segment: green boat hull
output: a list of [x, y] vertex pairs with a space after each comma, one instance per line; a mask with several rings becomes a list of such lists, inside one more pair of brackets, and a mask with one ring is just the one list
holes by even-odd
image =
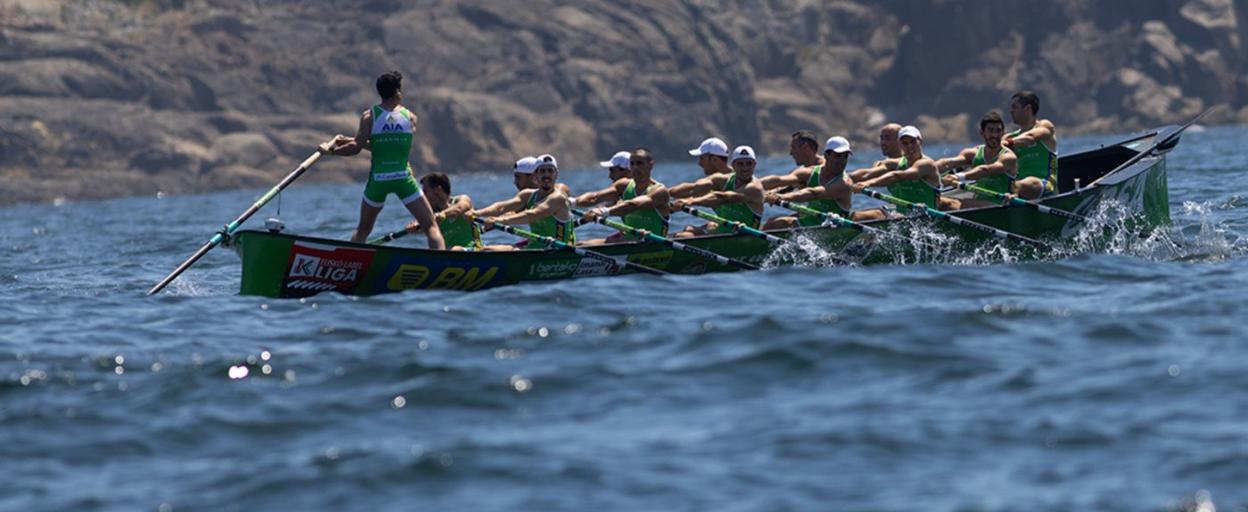
[[[241, 294], [289, 298], [304, 297], [327, 291], [364, 296], [414, 289], [442, 289], [471, 291], [526, 282], [622, 274], [630, 272], [593, 258], [583, 258], [568, 250], [525, 250], [505, 252], [462, 252], [360, 244], [314, 237], [249, 230], [236, 233], [230, 244], [242, 257]], [[1165, 154], [1174, 144], [1123, 169], [1119, 167], [1166, 130], [1150, 131], [1106, 147], [1063, 157], [1059, 165], [1063, 173], [1060, 194], [1044, 199], [1043, 205], [1092, 217], [1107, 204], [1128, 212], [1127, 229], [1143, 231], [1170, 224]], [[870, 264], [940, 261], [929, 246], [875, 236], [845, 227], [821, 226], [772, 232], [783, 238], [802, 237], [802, 247], [813, 247], [859, 263]], [[1029, 237], [1061, 242], [1089, 228], [1076, 221], [1019, 206], [998, 206], [952, 212], [959, 217]], [[676, 274], [738, 271], [735, 267], [719, 264], [656, 242], [627, 242], [593, 247], [595, 251]], [[868, 225], [908, 236], [956, 241], [941, 246], [946, 255], [999, 243], [985, 232], [927, 219], [908, 218], [873, 222]], [[687, 240], [689, 244], [725, 256], [767, 266], [800, 262], [806, 255], [778, 248], [761, 239], [743, 234], [724, 234]], [[1008, 246], [1017, 258], [1045, 257], [1031, 247]]]

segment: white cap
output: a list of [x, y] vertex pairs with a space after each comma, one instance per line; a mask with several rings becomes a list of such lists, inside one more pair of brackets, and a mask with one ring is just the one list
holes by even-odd
[[556, 158], [550, 154], [544, 154], [535, 158], [534, 170], [544, 165], [548, 164], [552, 166], [558, 171], [558, 166]]
[[824, 152], [831, 151], [838, 153], [852, 153], [849, 142], [846, 138], [839, 136], [835, 136], [828, 139], [825, 144]]
[[703, 141], [698, 148], [689, 150], [689, 154], [693, 156], [698, 156], [707, 154], [724, 157], [728, 157], [728, 148], [726, 143], [722, 140], [718, 138], [712, 137]]
[[514, 168], [514, 173], [527, 174], [532, 174], [536, 169], [538, 161], [537, 158], [531, 156], [527, 156], [516, 161]]
[[742, 145], [734, 149], [730, 158], [729, 164], [731, 165], [734, 161], [746, 159], [757, 161], [755, 151], [750, 146]]
[[600, 166], [607, 168], [616, 167], [629, 168], [630, 164], [629, 163], [631, 155], [630, 151], [621, 151], [616, 153], [607, 161], [600, 162]]
[[898, 133], [898, 138], [909, 136], [917, 139], [922, 140], [922, 135], [918, 128], [912, 125], [907, 125], [900, 129]]

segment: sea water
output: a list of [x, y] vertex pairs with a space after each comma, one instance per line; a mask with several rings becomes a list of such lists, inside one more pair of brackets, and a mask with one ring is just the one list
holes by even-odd
[[[0, 509], [7, 510], [1190, 510], [1248, 510], [1248, 265], [1243, 238], [1248, 231], [1248, 156], [1240, 150], [1248, 128], [1190, 129], [1168, 159], [1173, 227], [1147, 241], [1128, 234], [1045, 261], [1015, 263], [991, 257], [908, 265], [837, 268], [810, 246], [804, 265], [746, 273], [667, 277], [633, 276], [527, 284], [476, 292], [418, 291], [364, 298], [327, 294], [297, 301], [238, 296], [239, 261], [231, 251], [218, 248], [156, 297], [143, 294], [263, 191], [158, 196], [0, 208]], [[298, 183], [248, 224], [279, 215], [291, 232], [345, 238], [354, 227], [362, 185]], [[509, 175], [454, 173], [452, 187], [482, 205], [514, 193]], [[672, 185], [701, 174], [687, 157], [660, 162], [654, 177]], [[566, 170], [561, 177], [577, 192], [607, 186], [605, 170]], [[393, 198], [378, 221], [377, 233], [400, 228], [409, 216]], [[1066, 152], [1115, 140], [1106, 136], [1063, 139]], [[786, 171], [787, 157], [764, 160], [759, 174]], [[850, 165], [869, 164], [874, 148], [859, 147]], [[587, 225], [582, 238], [610, 232]], [[958, 149], [941, 145], [928, 151], [939, 156]], [[397, 243], [421, 245], [414, 235]]]

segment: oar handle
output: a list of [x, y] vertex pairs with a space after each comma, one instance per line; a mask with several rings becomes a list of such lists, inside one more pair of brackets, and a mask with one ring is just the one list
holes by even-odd
[[869, 189], [864, 189], [860, 192], [876, 199], [894, 204], [901, 207], [916, 208], [925, 211], [928, 215], [957, 225], [971, 228], [985, 232], [999, 238], [1025, 243], [1044, 248], [1050, 248], [1050, 245], [1044, 242], [955, 216], [949, 214], [923, 204], [906, 201], [896, 197]]
[[[505, 224], [494, 223], [493, 226], [507, 233], [544, 243], [560, 249], [569, 249], [579, 256], [591, 258], [606, 262], [617, 268], [621, 266], [641, 272], [657, 275], [669, 275], [669, 273], [652, 267], [631, 262], [624, 258], [617, 258], [569, 244], [557, 239]], [[479, 218], [472, 221], [484, 230], [486, 228], [484, 220]]]
[[279, 193], [286, 188], [315, 164], [321, 158], [322, 154], [318, 145], [318, 150], [305, 159], [299, 166], [276, 185], [254, 202], [249, 208], [211, 237], [207, 243], [181, 264], [172, 272], [145, 293], [151, 295], [159, 292], [212, 249], [220, 244], [242, 224], [258, 211]]

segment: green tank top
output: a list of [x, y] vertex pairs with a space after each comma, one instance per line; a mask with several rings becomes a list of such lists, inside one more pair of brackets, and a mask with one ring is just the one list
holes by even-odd
[[[815, 210], [826, 213], [832, 213], [844, 217], [848, 217], [849, 213], [843, 209], [837, 201], [826, 199], [817, 199], [804, 203], [806, 206]], [[822, 182], [821, 177], [821, 172], [824, 166], [820, 165], [814, 168], [805, 188], [811, 188], [820, 186]], [[798, 217], [800, 225], [807, 225], [807, 223], [812, 223], [817, 224], [823, 221], [817, 216], [806, 214], [799, 214]]]
[[[733, 221], [739, 222], [749, 227], [758, 228], [761, 223], [761, 215], [755, 212], [744, 202], [738, 203], [722, 204], [713, 208], [717, 216]], [[734, 191], [736, 182], [736, 175], [734, 172], [725, 183], [724, 191]], [[725, 225], [717, 226], [715, 232], [720, 233], [730, 232], [733, 230], [731, 226]]]
[[[438, 224], [447, 248], [458, 246], [469, 248], [478, 249], [482, 247], [479, 228], [475, 223], [470, 222], [462, 216], [457, 216], [440, 220]], [[455, 204], [461, 196], [456, 196], [451, 199], [450, 204]]]
[[[1003, 194], [1007, 194], [1011, 192], [1011, 185], [1014, 180], [1007, 174], [998, 174], [989, 176], [976, 181], [975, 185], [981, 188], [985, 188]], [[1000, 154], [990, 162], [986, 160], [985, 146], [981, 144], [977, 148], [976, 153], [971, 163], [971, 168], [983, 165], [994, 163], [999, 159]], [[989, 195], [976, 193], [974, 197], [984, 200], [996, 200], [997, 198]], [[1006, 150], [1002, 147], [1002, 151]]]
[[[574, 230], [570, 219], [566, 220], [559, 220], [552, 215], [545, 218], [534, 221], [529, 224], [529, 230], [539, 235], [551, 237], [564, 243], [573, 245], [576, 243]], [[530, 195], [524, 209], [530, 209], [535, 207], [538, 203], [538, 195], [539, 189]]]
[[[648, 209], [637, 210], [623, 216], [623, 222], [632, 227], [646, 230], [664, 237], [668, 236], [669, 220], [663, 217], [656, 208], [646, 208]], [[635, 180], [630, 180], [626, 189], [621, 196], [621, 201], [631, 200], [637, 197]], [[653, 181], [644, 193], [649, 193], [653, 188], [661, 185]]]
[[[1041, 142], [1037, 142], [1031, 146], [1020, 148], [1012, 148], [1017, 158], [1017, 180], [1029, 177], [1034, 177], [1046, 183], [1046, 192], [1056, 191], [1058, 176], [1058, 160], [1057, 155]], [[1023, 130], [1019, 129], [1012, 132], [1007, 136], [1018, 136]]]
[[[939, 190], [921, 180], [911, 180], [899, 181], [887, 187], [890, 195], [908, 202], [924, 204], [932, 208], [938, 208]], [[905, 170], [911, 167], [907, 157], [903, 156], [898, 164], [897, 170]]]
[[408, 160], [413, 140], [412, 113], [404, 107], [399, 106], [392, 111], [385, 110], [379, 104], [372, 108], [373, 122], [369, 138], [371, 157], [370, 181], [386, 181], [407, 179], [412, 176]]

